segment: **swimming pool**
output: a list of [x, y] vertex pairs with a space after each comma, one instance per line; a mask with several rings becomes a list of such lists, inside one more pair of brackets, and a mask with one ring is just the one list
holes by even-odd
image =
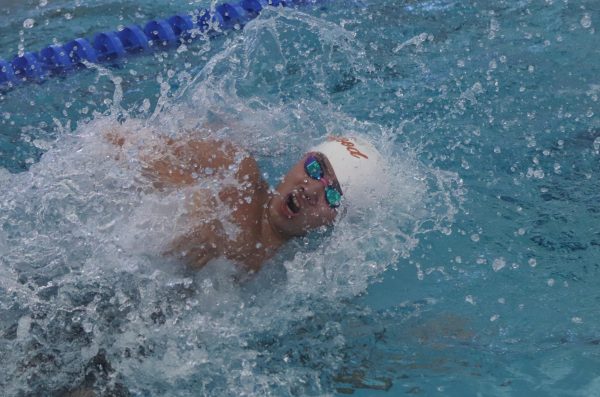
[[[600, 279], [600, 106], [600, 56], [596, 29], [600, 10], [596, 1], [487, 1], [471, 2], [439, 1], [339, 1], [292, 10], [269, 10], [242, 31], [106, 66], [0, 93], [0, 349], [3, 359], [0, 384], [8, 395], [57, 395], [84, 385], [103, 395], [297, 395], [592, 396], [600, 393], [600, 344], [597, 283]], [[97, 133], [120, 124], [139, 130], [151, 126], [173, 136], [215, 120], [231, 125], [219, 133], [251, 149], [273, 185], [298, 154], [328, 133], [351, 131], [379, 141], [392, 165], [379, 208], [357, 227], [343, 222], [331, 234], [298, 240], [253, 279], [239, 284], [229, 263], [216, 263], [199, 273], [189, 274], [153, 255], [172, 202], [138, 191], [129, 168], [111, 161], [111, 149]], [[8, 58], [22, 47], [36, 50], [47, 44], [191, 9], [189, 2], [48, 1], [0, 6], [0, 57]]]

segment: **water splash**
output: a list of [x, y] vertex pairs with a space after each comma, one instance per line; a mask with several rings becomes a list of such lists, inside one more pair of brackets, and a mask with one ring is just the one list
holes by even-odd
[[[115, 87], [108, 115], [96, 113], [91, 121], [78, 127], [71, 137], [65, 133], [28, 172], [0, 176], [8, 187], [0, 199], [0, 264], [2, 297], [0, 301], [0, 350], [6, 363], [0, 379], [8, 394], [50, 394], [88, 382], [98, 393], [113, 393], [124, 389], [134, 394], [159, 394], [166, 389], [173, 395], [276, 395], [329, 393], [336, 370], [342, 368], [344, 339], [338, 323], [323, 320], [344, 308], [347, 300], [364, 293], [388, 269], [398, 266], [429, 231], [448, 231], [460, 203], [461, 183], [457, 175], [427, 166], [418, 160], [419, 148], [401, 147], [393, 140], [399, 131], [353, 118], [333, 104], [333, 96], [357, 83], [372, 67], [362, 48], [353, 41], [353, 35], [337, 25], [291, 10], [271, 10], [247, 26], [244, 35], [226, 40], [221, 51], [193, 79], [182, 86], [175, 99], [159, 101], [150, 118], [138, 119], [122, 107], [123, 82], [105, 70], [98, 70], [99, 76], [110, 78]], [[159, 254], [168, 237], [178, 232], [184, 192], [156, 193], [140, 176], [139, 154], [150, 149], [162, 136], [228, 139], [248, 148], [258, 159], [271, 185], [305, 150], [328, 135], [342, 132], [364, 136], [378, 143], [390, 166], [381, 172], [387, 188], [365, 212], [341, 218], [334, 230], [320, 231], [291, 243], [257, 275], [244, 281], [232, 263], [217, 259], [201, 272], [191, 273]], [[135, 140], [120, 157], [102, 132], [116, 129], [134, 131]]]

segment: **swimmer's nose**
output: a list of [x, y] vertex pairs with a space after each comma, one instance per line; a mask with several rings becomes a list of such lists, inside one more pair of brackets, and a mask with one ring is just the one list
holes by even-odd
[[304, 185], [302, 192], [302, 196], [307, 203], [314, 206], [319, 204], [320, 197], [324, 197], [324, 189], [326, 185], [322, 181], [310, 179]]

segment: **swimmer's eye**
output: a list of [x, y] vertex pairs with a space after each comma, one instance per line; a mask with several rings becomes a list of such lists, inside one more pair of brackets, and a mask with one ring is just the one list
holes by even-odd
[[[324, 176], [323, 166], [322, 166], [320, 161], [315, 155], [309, 155], [306, 160], [304, 166], [306, 174], [313, 179], [317, 180], [321, 180]], [[330, 185], [325, 187], [325, 197], [328, 204], [331, 208], [337, 208], [341, 204], [341, 200], [342, 194], [337, 189]]]
[[309, 156], [305, 162], [305, 171], [309, 177], [316, 180], [320, 180], [324, 175], [323, 169], [318, 159], [314, 156]]
[[335, 208], [339, 207], [341, 203], [341, 199], [342, 195], [334, 188], [328, 185], [325, 189], [325, 193], [326, 199], [328, 203], [331, 208]]

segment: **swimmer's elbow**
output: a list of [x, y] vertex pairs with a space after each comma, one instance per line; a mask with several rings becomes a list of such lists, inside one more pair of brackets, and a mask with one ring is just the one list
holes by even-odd
[[217, 257], [216, 250], [202, 246], [200, 247], [193, 247], [182, 250], [174, 249], [167, 252], [165, 254], [173, 257], [182, 262], [189, 270], [199, 270], [206, 266], [209, 262]]
[[204, 255], [204, 256], [193, 259], [195, 260], [185, 262], [186, 266], [191, 270], [196, 270], [194, 271], [200, 270], [206, 266], [211, 260], [216, 258], [214, 256]]

